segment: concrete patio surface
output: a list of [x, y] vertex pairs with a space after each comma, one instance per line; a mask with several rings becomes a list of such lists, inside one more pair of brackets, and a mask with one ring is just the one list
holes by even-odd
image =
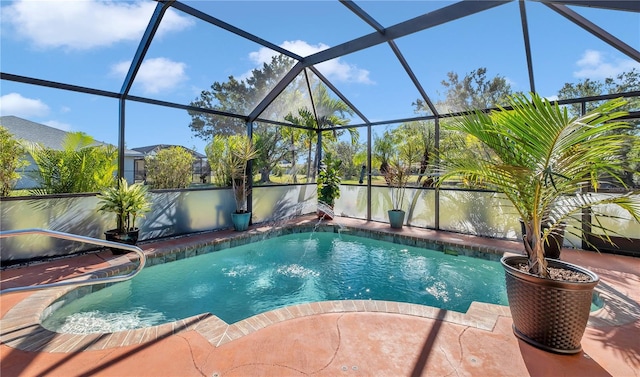
[[[600, 276], [601, 281], [597, 289], [606, 305], [592, 314], [582, 342], [583, 352], [571, 356], [548, 353], [530, 346], [514, 337], [508, 308], [494, 305], [473, 305], [468, 313], [453, 313], [435, 308], [381, 302], [325, 303], [281, 309], [238, 324], [224, 324], [224, 335], [215, 335], [221, 325], [216, 316], [205, 316], [137, 331], [81, 337], [64, 336], [59, 334], [38, 337], [43, 331], [32, 318], [35, 314], [19, 315], [17, 310], [33, 310], [32, 300], [48, 292], [11, 293], [0, 296], [0, 376], [7, 376], [445, 376], [640, 376], [640, 258], [563, 249], [562, 259], [588, 268]], [[114, 257], [108, 250], [24, 267], [2, 270], [2, 288], [55, 281], [127, 262], [126, 257]], [[340, 222], [355, 227], [407, 234], [430, 239], [453, 239], [472, 244], [500, 244], [500, 249], [521, 253], [520, 242], [488, 239], [407, 227], [399, 231], [389, 230], [388, 224], [341, 218]], [[149, 254], [159, 248], [194, 241], [191, 237], [144, 244], [142, 248]], [[223, 231], [201, 234], [194, 237], [233, 237], [237, 232]], [[42, 339], [39, 344], [28, 343], [34, 339]], [[314, 221], [308, 218], [298, 221]]]

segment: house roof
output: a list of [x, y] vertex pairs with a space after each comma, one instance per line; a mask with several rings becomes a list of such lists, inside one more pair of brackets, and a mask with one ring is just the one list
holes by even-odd
[[[2, 116], [0, 119], [0, 125], [6, 128], [16, 139], [20, 139], [40, 144], [47, 148], [58, 150], [62, 149], [63, 143], [65, 138], [69, 132], [14, 116]], [[133, 150], [125, 149], [125, 156], [133, 156], [131, 157], [141, 156], [140, 152]], [[96, 141], [96, 144], [103, 145], [109, 145], [107, 143]]]
[[132, 148], [132, 149], [145, 155], [146, 156], [154, 153], [159, 150], [174, 147], [181, 147], [185, 149], [191, 153], [194, 157], [199, 158], [206, 158], [205, 155], [191, 149], [178, 145], [161, 144], [154, 145]]

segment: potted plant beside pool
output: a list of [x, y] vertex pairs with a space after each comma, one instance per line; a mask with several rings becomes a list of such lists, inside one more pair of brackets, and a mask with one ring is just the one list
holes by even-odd
[[341, 160], [334, 157], [332, 153], [328, 152], [324, 156], [322, 167], [318, 173], [317, 184], [317, 199], [318, 205], [317, 212], [318, 218], [325, 219], [333, 219], [334, 214], [333, 209], [335, 204], [335, 200], [340, 197], [340, 184], [341, 180], [340, 175], [340, 168], [342, 164]]
[[[509, 109], [501, 108], [488, 114], [477, 110], [455, 120], [448, 126], [481, 143], [483, 152], [465, 156], [458, 153], [441, 155], [441, 175], [437, 184], [452, 178], [481, 184], [505, 194], [524, 223], [523, 256], [504, 256], [501, 261], [505, 271], [508, 298], [516, 336], [530, 344], [547, 351], [568, 354], [581, 352], [580, 342], [588, 320], [593, 291], [599, 280], [598, 276], [585, 268], [554, 259], [544, 258], [544, 246], [550, 237], [562, 227], [587, 239], [588, 233], [582, 231], [582, 214], [587, 208], [597, 212], [597, 205], [617, 205], [640, 222], [640, 207], [633, 197], [638, 191], [604, 196], [582, 190], [590, 185], [596, 191], [603, 182], [623, 182], [621, 175], [625, 170], [625, 161], [622, 157], [623, 148], [637, 141], [638, 136], [630, 134], [628, 124], [618, 119], [627, 113], [619, 109], [627, 103], [621, 99], [611, 100], [582, 116], [569, 116], [568, 109], [532, 93], [529, 97], [521, 93], [509, 98]], [[595, 222], [590, 226], [603, 232], [605, 240], [610, 231]]]
[[232, 186], [236, 207], [235, 211], [232, 215], [232, 222], [236, 231], [243, 231], [248, 229], [251, 217], [251, 213], [247, 208], [247, 201], [250, 193], [249, 180], [248, 163], [257, 156], [257, 152], [250, 138], [246, 135], [232, 135], [225, 138], [225, 143], [226, 149], [223, 153], [223, 163], [227, 164]]
[[[106, 240], [133, 245], [137, 243], [139, 236], [139, 228], [135, 226], [137, 218], [145, 217], [143, 215], [151, 209], [151, 203], [148, 194], [148, 190], [146, 186], [140, 183], [133, 184], [129, 185], [125, 178], [121, 178], [115, 187], [109, 187], [96, 196], [99, 199], [97, 211], [103, 213], [112, 213], [116, 215], [116, 221], [117, 227], [105, 232], [105, 236]], [[114, 254], [126, 253], [119, 249], [111, 249]]]
[[385, 180], [389, 186], [389, 189], [391, 193], [391, 202], [392, 208], [386, 212], [389, 217], [389, 225], [395, 229], [402, 229], [406, 212], [402, 209], [405, 194], [411, 173], [411, 158], [408, 163], [400, 158], [400, 154], [407, 156], [402, 150], [401, 153], [397, 154], [389, 160], [389, 163], [384, 172]]

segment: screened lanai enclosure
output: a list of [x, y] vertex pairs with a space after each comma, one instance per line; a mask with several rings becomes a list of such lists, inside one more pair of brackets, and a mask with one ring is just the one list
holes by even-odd
[[[54, 150], [73, 149], [68, 136], [81, 132], [100, 145], [113, 146], [117, 157], [112, 175], [136, 182], [153, 183], [147, 163], [155, 157], [141, 152], [161, 146], [181, 146], [203, 157], [190, 162], [188, 187], [151, 187], [152, 209], [140, 222], [141, 241], [228, 228], [234, 204], [230, 182], [216, 153], [216, 143], [231, 135], [248, 134], [259, 153], [249, 165], [252, 189], [248, 204], [254, 224], [276, 225], [286, 219], [316, 212], [316, 178], [326, 153], [342, 160], [340, 194], [333, 211], [339, 216], [388, 223], [387, 212], [393, 205], [384, 167], [404, 150], [412, 151], [407, 191], [402, 204], [407, 213], [405, 225], [498, 238], [518, 239], [521, 233], [517, 215], [500, 193], [462, 181], [436, 186], [439, 153], [472, 150], [474, 142], [446, 129], [447, 125], [469, 109], [491, 110], [506, 104], [510, 95], [536, 93], [563, 106], [571, 114], [580, 115], [609, 99], [625, 97], [626, 120], [640, 133], [640, 2], [623, 0], [403, 1], [104, 1], [19, 1], [2, 1], [1, 124], [14, 139], [43, 144]], [[17, 186], [1, 200], [1, 230], [43, 228], [99, 238], [116, 220], [96, 211], [96, 191], [53, 190], [43, 185], [42, 170], [26, 151]], [[86, 250], [87, 246], [54, 239], [1, 239], [3, 265]], [[596, 214], [616, 210], [603, 207], [583, 214], [617, 232], [618, 247], [600, 245], [604, 251], [640, 255], [640, 223], [622, 214], [617, 218], [599, 218]], [[598, 195], [640, 188], [640, 145], [630, 145], [626, 153], [630, 168], [623, 180], [598, 189]], [[577, 233], [566, 236], [565, 246], [590, 248]]]

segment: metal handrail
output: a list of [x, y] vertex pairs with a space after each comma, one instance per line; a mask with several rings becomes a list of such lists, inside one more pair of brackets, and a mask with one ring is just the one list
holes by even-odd
[[36, 228], [29, 229], [0, 231], [0, 239], [23, 235], [47, 235], [56, 238], [87, 243], [106, 247], [110, 247], [132, 251], [139, 255], [140, 259], [140, 263], [136, 269], [125, 275], [120, 275], [101, 278], [92, 278], [82, 281], [75, 280], [90, 275], [84, 274], [79, 276], [73, 277], [74, 281], [67, 280], [58, 282], [31, 286], [26, 286], [3, 289], [0, 290], [0, 294], [38, 290], [66, 286], [84, 286], [105, 283], [115, 283], [131, 279], [139, 273], [144, 267], [146, 263], [146, 256], [142, 250], [137, 246], [125, 244], [62, 232]]

